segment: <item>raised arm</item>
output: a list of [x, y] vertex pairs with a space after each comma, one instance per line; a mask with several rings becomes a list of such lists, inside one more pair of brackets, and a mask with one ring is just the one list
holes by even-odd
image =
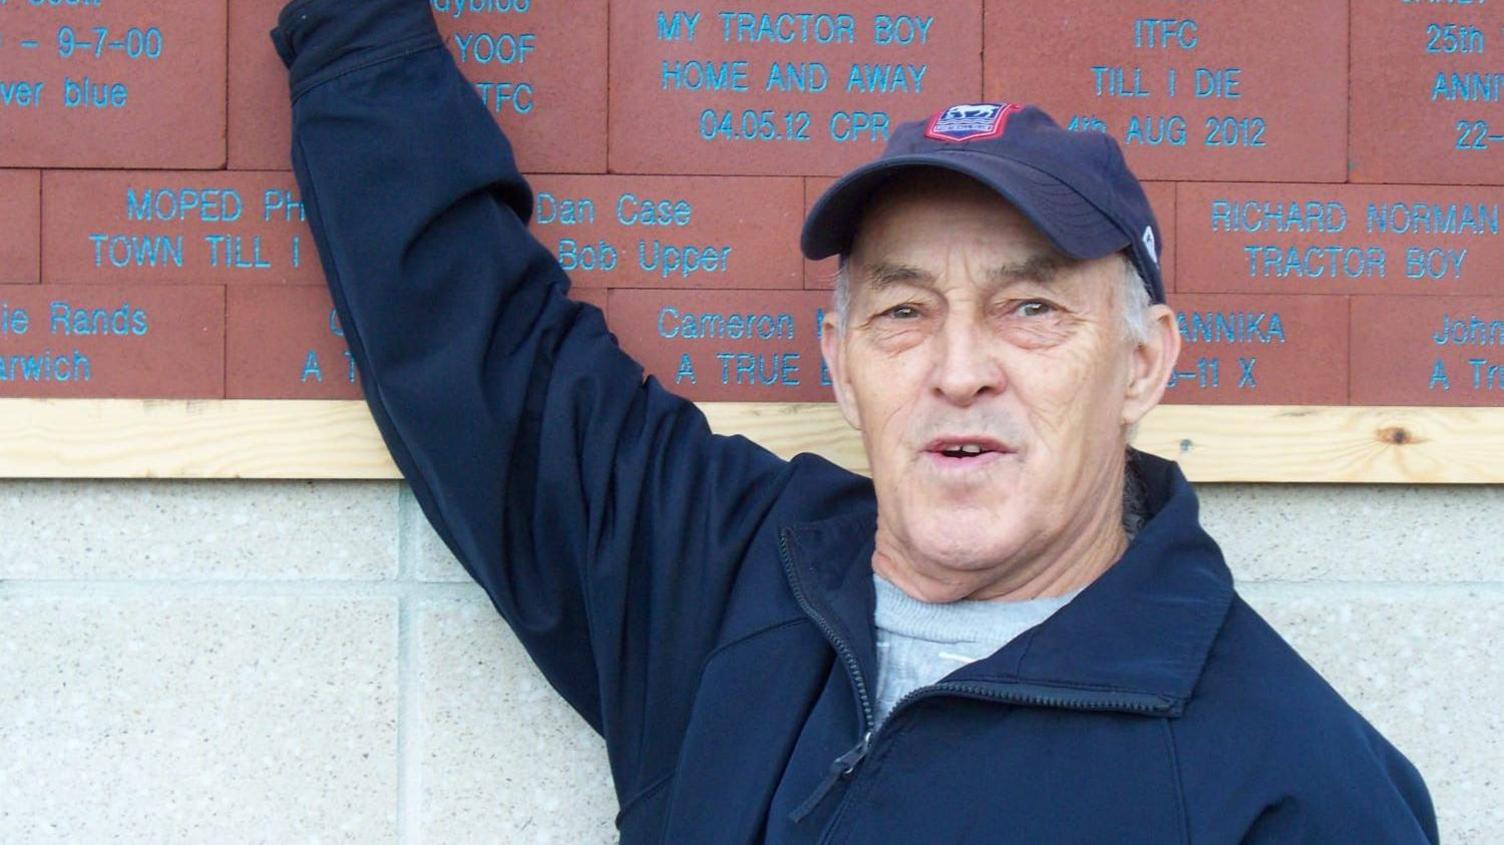
[[554, 258], [525, 229], [532, 194], [514, 165], [511, 148], [443, 46], [425, 0], [297, 0], [284, 10], [272, 37], [290, 70], [293, 105], [293, 164], [334, 301], [374, 419], [424, 512], [470, 574], [481, 584], [555, 687], [607, 739], [619, 792], [629, 794], [636, 776], [633, 749], [673, 741], [682, 726], [703, 655], [711, 649], [735, 567], [787, 477], [787, 464], [744, 439], [712, 436], [695, 406], [669, 394], [619, 350], [598, 309], [566, 300], [567, 280]]

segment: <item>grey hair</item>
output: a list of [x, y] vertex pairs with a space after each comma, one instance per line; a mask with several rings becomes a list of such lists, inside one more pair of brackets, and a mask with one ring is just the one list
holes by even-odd
[[[1136, 266], [1127, 256], [1123, 255], [1124, 273], [1122, 279], [1123, 316], [1125, 333], [1135, 346], [1148, 342], [1150, 329], [1149, 311], [1152, 303], [1146, 284]], [[848, 256], [844, 254], [838, 257], [838, 265], [834, 281], [833, 306], [839, 333], [844, 334], [849, 324], [851, 296], [851, 275]]]
[[1125, 323], [1125, 334], [1136, 346], [1149, 342], [1151, 330], [1149, 312], [1153, 304], [1146, 283], [1137, 267], [1131, 260], [1124, 256], [1125, 273], [1123, 279], [1123, 301], [1122, 313]]

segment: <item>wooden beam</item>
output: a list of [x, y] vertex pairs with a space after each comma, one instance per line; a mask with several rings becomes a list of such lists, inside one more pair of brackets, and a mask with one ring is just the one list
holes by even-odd
[[0, 477], [109, 478], [395, 478], [399, 476], [362, 401], [142, 400], [70, 400], [0, 399]]
[[[0, 478], [394, 478], [398, 477], [363, 403], [355, 401], [169, 400], [74, 400], [0, 399]], [[1421, 483], [1504, 483], [1504, 408], [1205, 406], [1161, 406], [1143, 422], [1134, 443], [1140, 448], [1175, 459], [1195, 481]], [[715, 431], [744, 434], [784, 456], [811, 450], [859, 473], [868, 471], [860, 439], [831, 404], [705, 403], [701, 405]]]

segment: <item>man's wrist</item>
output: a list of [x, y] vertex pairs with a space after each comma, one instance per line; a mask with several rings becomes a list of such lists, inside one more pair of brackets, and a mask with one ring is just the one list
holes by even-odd
[[280, 57], [289, 72], [289, 82], [294, 96], [317, 82], [380, 58], [384, 54], [420, 48], [441, 43], [428, 0], [293, 0], [280, 11], [276, 28], [269, 33]]

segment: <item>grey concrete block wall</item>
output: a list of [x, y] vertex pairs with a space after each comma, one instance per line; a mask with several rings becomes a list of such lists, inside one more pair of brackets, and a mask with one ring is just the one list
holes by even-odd
[[1418, 592], [1409, 587], [1254, 584], [1243, 588], [1246, 597], [1346, 699], [1408, 756], [1425, 777], [1435, 802], [1445, 842], [1498, 843], [1504, 826], [1504, 673], [1497, 657], [1504, 643], [1504, 591], [1442, 585]]
[[[613, 842], [615, 804], [601, 740], [549, 690], [484, 596], [438, 541], [402, 485], [376, 482], [0, 481], [0, 842]], [[1201, 487], [1204, 520], [1224, 548], [1245, 596], [1364, 714], [1416, 762], [1432, 788], [1446, 842], [1489, 843], [1504, 826], [1504, 661], [1504, 555], [1491, 539], [1504, 499], [1501, 488], [1226, 485]]]

